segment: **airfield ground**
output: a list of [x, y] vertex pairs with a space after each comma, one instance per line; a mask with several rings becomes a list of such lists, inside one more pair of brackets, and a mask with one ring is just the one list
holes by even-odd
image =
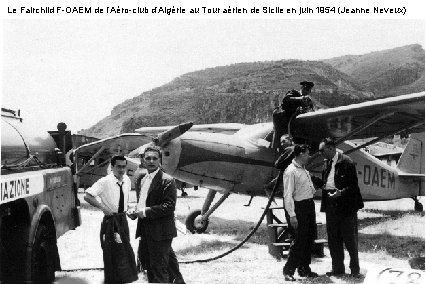
[[[387, 202], [369, 202], [359, 214], [359, 239], [361, 272], [365, 275], [369, 269], [379, 267], [392, 267], [409, 268], [408, 259], [418, 256], [424, 256], [425, 248], [425, 226], [424, 213], [414, 212], [411, 198]], [[256, 233], [243, 247], [231, 254], [213, 262], [180, 265], [181, 271], [187, 283], [283, 283], [282, 268], [286, 259], [278, 261], [268, 254], [266, 228], [266, 220]], [[218, 255], [239, 243], [256, 224], [267, 202], [267, 198], [255, 198], [250, 207], [242, 206], [249, 201], [249, 196], [231, 195], [210, 219], [210, 223], [207, 233], [198, 235], [179, 233], [172, 243], [179, 260], [202, 259]], [[58, 240], [61, 262], [63, 271], [56, 273], [56, 282], [61, 283], [103, 283], [103, 270], [102, 253], [99, 242], [99, 229], [103, 214], [83, 201], [82, 195], [78, 194], [83, 205], [81, 212], [83, 224], [74, 231], [69, 232]], [[331, 261], [327, 247], [325, 249], [326, 257], [313, 259], [311, 268], [322, 276], [313, 280], [299, 280], [304, 283], [362, 283], [364, 279], [353, 279], [348, 276], [340, 277], [327, 277], [324, 273], [330, 270]], [[176, 216], [182, 223], [189, 211], [200, 208], [204, 200], [207, 190], [201, 188], [197, 191], [188, 190], [189, 196], [185, 198], [178, 197]], [[129, 220], [132, 246], [137, 249], [137, 241], [133, 237], [137, 222]], [[316, 201], [317, 221], [325, 223], [325, 215], [319, 212], [319, 201]], [[140, 272], [138, 283], [147, 283], [146, 277]], [[325, 237], [325, 228], [319, 228], [319, 233]], [[137, 201], [133, 191], [130, 202]], [[424, 198], [420, 201], [424, 204]], [[278, 199], [279, 204], [283, 200]]]

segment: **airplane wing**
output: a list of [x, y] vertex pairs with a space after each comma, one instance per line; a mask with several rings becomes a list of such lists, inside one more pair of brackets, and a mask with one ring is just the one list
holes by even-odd
[[152, 142], [152, 138], [150, 136], [134, 133], [127, 133], [103, 139], [87, 144], [78, 147], [75, 151], [78, 157], [85, 157], [90, 158], [96, 155], [104, 160], [108, 159], [112, 156], [117, 154], [122, 155], [126, 155], [137, 148], [147, 143]]
[[[132, 151], [142, 145], [151, 142], [152, 138], [145, 135], [130, 133], [126, 134], [123, 134], [85, 144], [75, 149], [74, 154], [74, 161], [76, 173], [78, 177], [78, 185], [86, 188], [90, 186], [100, 178], [108, 174], [108, 167], [110, 159], [113, 155], [122, 155], [126, 156]], [[140, 163], [139, 159], [127, 158], [128, 162], [127, 173], [131, 178], [138, 167]]]
[[[214, 124], [207, 124], [193, 125], [188, 131], [204, 132], [229, 134], [231, 135], [240, 130], [244, 125], [239, 123], [218, 123]], [[176, 126], [174, 125], [172, 126], [147, 127], [139, 128], [134, 131], [138, 133], [153, 136], [168, 130]]]
[[291, 127], [291, 132], [293, 136], [303, 138], [314, 142], [318, 142], [322, 139], [328, 136], [338, 139], [359, 139], [371, 137], [382, 137], [395, 134], [399, 131], [406, 130], [410, 130], [410, 132], [424, 132], [425, 114], [425, 92], [406, 95], [382, 99], [355, 104], [307, 113], [297, 116]]

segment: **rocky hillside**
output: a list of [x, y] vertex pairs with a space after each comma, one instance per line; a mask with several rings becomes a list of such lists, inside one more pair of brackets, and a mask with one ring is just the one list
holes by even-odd
[[368, 54], [355, 56], [351, 55], [324, 60], [335, 68], [345, 73], [361, 83], [367, 89], [371, 91], [378, 97], [396, 96], [402, 93], [407, 93], [424, 91], [425, 81], [425, 51], [420, 45], [416, 44], [382, 51], [373, 52]]
[[[279, 100], [289, 89], [299, 88], [299, 81], [306, 80], [315, 82], [312, 96], [318, 105], [333, 107], [374, 99], [378, 96], [410, 93], [424, 90], [424, 50], [416, 44], [411, 46], [359, 56], [347, 56], [321, 61], [310, 61], [288, 60], [236, 64], [211, 68], [185, 74], [162, 86], [125, 101], [113, 108], [111, 115], [105, 118], [92, 127], [79, 133], [101, 138], [125, 132], [132, 132], [139, 127], [150, 126], [174, 125], [192, 120], [195, 124], [226, 122], [252, 123], [270, 121], [272, 110]], [[423, 85], [420, 84], [423, 77]], [[375, 76], [375, 80], [370, 79]]]

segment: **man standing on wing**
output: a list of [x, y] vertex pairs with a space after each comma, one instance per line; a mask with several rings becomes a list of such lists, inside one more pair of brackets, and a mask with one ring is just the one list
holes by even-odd
[[[301, 88], [300, 92], [293, 89], [287, 92], [284, 97], [280, 106], [274, 109], [272, 116], [273, 126], [274, 131], [272, 141], [271, 147], [275, 150], [281, 151], [285, 149], [280, 149], [280, 139], [284, 133], [285, 134], [291, 135], [291, 133], [288, 133], [288, 125], [293, 115], [304, 113], [308, 111], [313, 110], [313, 103], [309, 95], [311, 91], [314, 86], [313, 82], [304, 81], [300, 82]], [[297, 143], [299, 141], [294, 141]]]

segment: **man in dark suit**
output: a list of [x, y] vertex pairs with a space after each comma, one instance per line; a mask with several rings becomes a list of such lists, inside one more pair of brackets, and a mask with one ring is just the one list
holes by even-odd
[[345, 274], [343, 243], [350, 255], [350, 262], [351, 276], [356, 277], [360, 277], [360, 270], [358, 254], [358, 228], [357, 211], [363, 207], [363, 201], [360, 192], [355, 164], [348, 156], [336, 151], [336, 146], [334, 140], [330, 138], [326, 138], [319, 144], [319, 150], [326, 159], [324, 168], [322, 178], [324, 184], [322, 194], [321, 212], [326, 212], [326, 223], [328, 238], [329, 249], [332, 260], [332, 270], [327, 273], [327, 276]]
[[148, 279], [149, 283], [185, 283], [179, 269], [178, 261], [171, 245], [173, 238], [177, 236], [175, 224], [174, 215], [176, 200], [176, 187], [174, 179], [170, 176], [162, 171], [160, 167], [161, 157], [161, 152], [159, 148], [154, 146], [149, 146], [145, 150], [142, 156], [143, 161], [148, 172], [140, 183], [140, 191], [138, 204], [136, 210], [138, 216], [138, 220], [136, 232], [136, 238], [140, 237], [139, 250], [143, 256], [143, 260], [146, 266]]

